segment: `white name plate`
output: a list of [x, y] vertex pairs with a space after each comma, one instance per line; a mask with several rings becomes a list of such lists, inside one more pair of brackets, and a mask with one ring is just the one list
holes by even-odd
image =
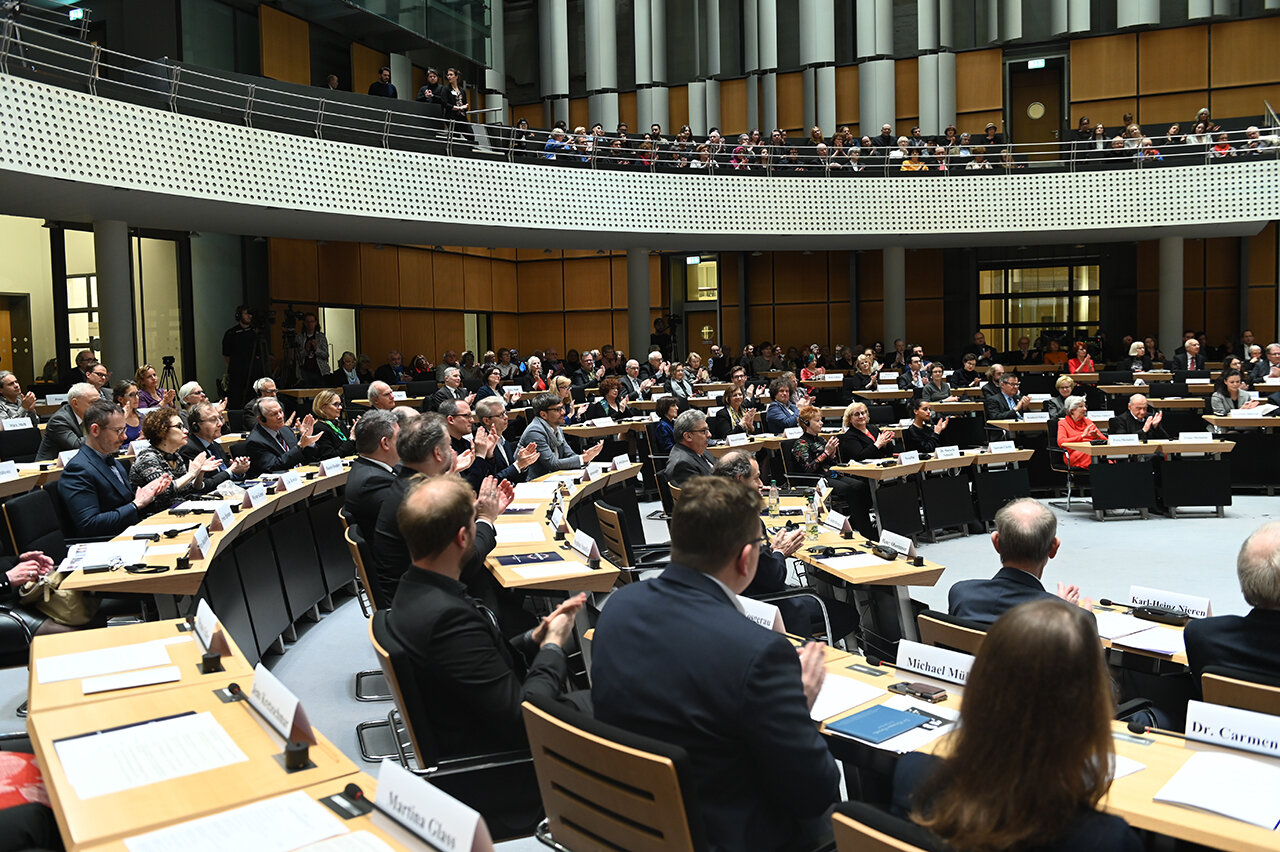
[[58, 465], [65, 468], [68, 462], [80, 451], [78, 449], [64, 450], [58, 454]]
[[255, 668], [253, 684], [249, 699], [250, 704], [261, 713], [274, 730], [287, 740], [316, 744], [315, 736], [298, 699], [284, 684], [260, 663]]
[[1192, 700], [1187, 703], [1186, 738], [1253, 752], [1280, 757], [1280, 717], [1226, 706]]
[[783, 430], [783, 437], [787, 439], [797, 439], [801, 437], [803, 433], [803, 429], [798, 426], [794, 427], [789, 427]]
[[1025, 412], [1023, 418], [1025, 422], [1048, 422], [1050, 418], [1050, 413], [1041, 411], [1043, 412]]
[[502, 385], [502, 391], [505, 395], [518, 396], [522, 393], [522, 389], [520, 386], [512, 385]]
[[1088, 410], [1086, 413], [1087, 418], [1095, 423], [1109, 423], [1110, 418], [1113, 416], [1113, 412], [1109, 410]]
[[1212, 380], [1209, 378], [1186, 378], [1186, 385], [1206, 385], [1210, 384]]
[[600, 559], [600, 553], [595, 540], [583, 530], [577, 530], [571, 542], [572, 549], [587, 559]]
[[300, 474], [295, 470], [291, 470], [281, 474], [276, 487], [277, 492], [288, 492], [296, 489], [300, 487], [304, 484]]
[[1015, 441], [1007, 440], [1005, 441], [994, 441], [990, 443], [990, 452], [995, 453], [1016, 452], [1016, 446]]
[[1116, 434], [1108, 435], [1107, 442], [1109, 446], [1119, 446], [1136, 445], [1141, 443], [1139, 434], [1134, 433], [1128, 433], [1124, 434]]
[[14, 480], [19, 478], [20, 474], [16, 466], [16, 462], [11, 460], [9, 461], [0, 462], [0, 482], [5, 482]]
[[211, 530], [216, 531], [224, 531], [230, 528], [233, 523], [233, 513], [230, 505], [224, 502], [219, 502], [214, 505], [214, 516], [210, 525]]
[[48, 394], [45, 401], [47, 405], [60, 405], [68, 401], [68, 394]]
[[898, 668], [964, 686], [974, 661], [974, 656], [946, 649], [930, 646], [904, 639], [899, 644], [896, 664]]
[[261, 506], [266, 502], [267, 498], [266, 487], [261, 483], [245, 488], [243, 507], [247, 509]]
[[399, 390], [397, 391], [393, 391], [393, 400], [402, 401], [408, 399], [408, 395], [406, 391]]
[[1182, 442], [1188, 442], [1205, 443], [1212, 442], [1213, 438], [1211, 432], [1180, 432], [1177, 439]]
[[920, 456], [919, 451], [904, 451], [899, 454], [898, 458], [899, 464], [912, 464], [920, 462]]
[[333, 457], [321, 461], [319, 467], [319, 474], [322, 478], [341, 474], [343, 470], [343, 463], [341, 457]]
[[1131, 586], [1129, 594], [1131, 604], [1138, 606], [1156, 606], [1166, 608], [1192, 617], [1203, 618], [1212, 615], [1210, 598], [1189, 595], [1146, 587]]
[[630, 465], [630, 458], [626, 454], [613, 457], [611, 464], [611, 469], [615, 471], [621, 470]]
[[742, 446], [750, 442], [750, 436], [744, 432], [739, 433], [731, 433], [726, 438], [728, 446]]
[[879, 543], [892, 548], [900, 554], [906, 556], [914, 555], [914, 545], [911, 538], [898, 534], [888, 530], [882, 530], [879, 539]]
[[879, 381], [896, 381], [899, 376], [899, 372], [895, 371], [884, 371], [879, 374]]
[[144, 450], [150, 448], [151, 444], [149, 440], [145, 439], [139, 439], [130, 443], [130, 450], [133, 455], [137, 456]]
[[747, 618], [767, 629], [780, 633], [785, 632], [779, 608], [772, 604], [738, 595], [738, 600]]
[[851, 526], [847, 516], [835, 510], [830, 510], [824, 519], [823, 525], [838, 532], [844, 532], [851, 531]]
[[940, 446], [936, 448], [935, 454], [938, 459], [953, 459], [958, 458], [962, 455], [958, 446], [950, 445], [952, 446]]
[[217, 629], [217, 619], [207, 602], [204, 598], [200, 598], [197, 606], [197, 610], [192, 624], [194, 631], [202, 644], [208, 649], [213, 638], [214, 633]]
[[202, 524], [193, 529], [193, 538], [188, 553], [189, 558], [196, 560], [207, 558], [211, 550], [209, 533], [208, 528]]
[[5, 431], [15, 431], [35, 428], [30, 419], [26, 417], [17, 417], [15, 418], [5, 418], [0, 421], [0, 427]]
[[609, 427], [615, 425], [615, 421], [610, 417], [601, 417], [590, 420], [588, 424], [593, 427]]
[[487, 827], [479, 813], [391, 760], [384, 760], [379, 775], [375, 800], [379, 810], [407, 830], [428, 843], [432, 848], [449, 852], [469, 852], [493, 848]]

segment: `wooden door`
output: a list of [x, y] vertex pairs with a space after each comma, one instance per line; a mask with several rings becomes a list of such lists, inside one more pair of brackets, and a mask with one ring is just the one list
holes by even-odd
[[1033, 144], [1037, 153], [1027, 153], [1018, 155], [1032, 161], [1061, 159], [1058, 150], [1062, 127], [1062, 60], [1050, 59], [1043, 68], [1028, 70], [1024, 61], [1010, 67], [1010, 117], [1012, 141], [1019, 146]]

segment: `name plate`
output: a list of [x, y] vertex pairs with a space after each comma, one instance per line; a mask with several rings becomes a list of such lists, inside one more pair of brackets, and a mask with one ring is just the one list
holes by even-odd
[[315, 745], [317, 741], [298, 698], [277, 678], [260, 663], [255, 668], [252, 688], [249, 698], [250, 704], [261, 713], [271, 727], [288, 741], [298, 741]]
[[823, 478], [818, 480], [815, 487], [815, 493], [816, 495], [815, 502], [820, 503], [825, 500], [827, 496], [831, 491], [831, 487], [827, 479]]
[[895, 371], [884, 371], [879, 374], [879, 381], [896, 381], [899, 376], [899, 372]]
[[961, 456], [960, 447], [952, 445], [948, 446], [938, 446], [935, 451], [935, 456], [940, 459], [955, 459]]
[[9, 461], [0, 462], [0, 482], [12, 481], [18, 479], [20, 475], [15, 462], [11, 460]]
[[624, 454], [614, 457], [611, 463], [611, 469], [615, 471], [621, 470], [631, 464], [629, 456]]
[[650, 411], [648, 420], [652, 422], [656, 422], [660, 419], [656, 411]]
[[847, 516], [835, 510], [830, 510], [827, 514], [823, 521], [823, 526], [827, 527], [841, 533], [851, 531], [851, 526]]
[[44, 402], [48, 405], [60, 405], [68, 401], [68, 394], [62, 393], [64, 394], [48, 394]]
[[566, 532], [567, 528], [565, 522], [562, 508], [558, 504], [553, 507], [550, 516], [550, 521], [554, 529], [558, 532]]
[[738, 595], [738, 600], [747, 618], [765, 628], [780, 633], [785, 633], [785, 628], [783, 624], [779, 608], [772, 604]]
[[1188, 702], [1185, 733], [1188, 739], [1201, 741], [1272, 756], [1280, 756], [1280, 717], [1226, 706], [1192, 700]]
[[912, 464], [920, 462], [920, 456], [919, 451], [903, 451], [898, 456], [898, 460], [900, 464]]
[[[1267, 376], [1263, 378], [1261, 383], [1269, 386], [1280, 385], [1280, 377], [1276, 376]], [[1210, 380], [1204, 380], [1207, 382]]]
[[266, 487], [261, 483], [245, 488], [243, 508], [255, 508], [264, 504], [267, 499]]
[[214, 503], [214, 515], [209, 528], [214, 531], [224, 531], [230, 528], [233, 523], [233, 513], [230, 505], [224, 502]]
[[1243, 408], [1239, 409], [1232, 409], [1228, 416], [1232, 418], [1251, 418], [1264, 416], [1266, 412], [1261, 408], [1254, 408], [1246, 409]]
[[1011, 440], [994, 441], [989, 444], [990, 452], [994, 453], [1015, 452], [1016, 448], [1015, 442]]
[[431, 848], [451, 852], [470, 852], [474, 849], [493, 849], [486, 825], [479, 813], [391, 760], [384, 760], [379, 774], [375, 801], [380, 811], [404, 828], [428, 843]]
[[1213, 381], [1209, 378], [1187, 378], [1184, 382], [1188, 385], [1209, 385]]
[[742, 446], [750, 442], [750, 436], [744, 432], [739, 433], [732, 433], [727, 436], [726, 440], [728, 446]]
[[1214, 441], [1211, 432], [1179, 432], [1177, 441], [1186, 442], [1206, 443]]
[[29, 418], [25, 417], [17, 417], [15, 418], [5, 418], [0, 421], [0, 428], [4, 431], [15, 431], [36, 428]]
[[575, 533], [571, 542], [571, 548], [587, 559], [600, 559], [600, 553], [597, 545], [594, 539], [583, 530], [577, 530]]
[[971, 655], [931, 646], [904, 639], [899, 642], [896, 667], [960, 685], [964, 685], [975, 658]]
[[321, 461], [319, 467], [319, 476], [326, 477], [337, 475], [343, 473], [343, 463], [341, 457], [333, 457]]
[[303, 485], [303, 481], [300, 474], [295, 470], [291, 470], [281, 474], [277, 482], [276, 489], [279, 492], [288, 492], [297, 489]]
[[149, 440], [145, 439], [139, 439], [130, 443], [130, 452], [137, 457], [143, 450], [150, 448], [151, 445]]
[[610, 462], [591, 462], [586, 466], [585, 471], [589, 475], [591, 479], [596, 479], [608, 472], [612, 466]]
[[1047, 412], [1040, 411], [1042, 412], [1025, 412], [1023, 416], [1024, 422], [1048, 422], [1050, 418], [1050, 414]]
[[1138, 606], [1156, 606], [1166, 608], [1196, 618], [1203, 618], [1212, 615], [1210, 598], [1200, 597], [1140, 586], [1131, 586], [1129, 594], [1131, 604]]
[[829, 380], [843, 380], [844, 376], [844, 372], [826, 372], [821, 378]]
[[408, 395], [406, 391], [398, 390], [392, 392], [393, 400], [402, 401], [408, 399]]
[[206, 558], [210, 552], [210, 541], [209, 532], [206, 526], [202, 524], [193, 529], [193, 538], [188, 553], [189, 558], [197, 560]]
[[906, 556], [915, 556], [915, 549], [911, 538], [893, 532], [888, 530], [882, 530], [879, 539], [879, 543], [892, 548], [900, 554]]
[[206, 652], [226, 656], [230, 655], [230, 646], [220, 628], [219, 622], [205, 599], [201, 598], [198, 603], [195, 617], [192, 623], [193, 630]]
[[1029, 393], [1024, 395], [1029, 398], [1033, 402], [1044, 402], [1051, 398], [1052, 395], [1048, 393]]
[[1139, 434], [1134, 433], [1129, 433], [1125, 434], [1112, 434], [1107, 436], [1107, 442], [1109, 446], [1118, 446], [1137, 445], [1141, 443]]
[[519, 396], [522, 392], [522, 387], [515, 385], [502, 385], [502, 391], [504, 395]]
[[58, 454], [58, 465], [65, 468], [66, 464], [80, 451], [78, 449], [64, 450]]
[[803, 434], [803, 429], [798, 426], [790, 427], [784, 429], [782, 434], [785, 439], [799, 439]]

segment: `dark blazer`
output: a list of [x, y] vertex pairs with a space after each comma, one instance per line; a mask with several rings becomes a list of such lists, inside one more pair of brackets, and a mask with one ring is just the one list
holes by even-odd
[[48, 461], [56, 459], [61, 452], [79, 448], [83, 441], [83, 432], [82, 425], [78, 423], [69, 403], [65, 403], [52, 415], [46, 425], [35, 457], [35, 461]]
[[875, 447], [874, 438], [878, 436], [880, 431], [876, 426], [868, 424], [868, 429], [872, 437], [871, 439], [851, 427], [839, 436], [839, 443], [841, 458], [847, 461], [864, 461], [889, 457], [894, 451], [894, 441], [881, 448]]
[[664, 471], [669, 483], [679, 486], [691, 477], [710, 474], [715, 464], [715, 458], [708, 453], [698, 455], [682, 444], [674, 444], [672, 448]]
[[595, 632], [592, 678], [595, 716], [602, 721], [688, 750], [708, 839], [714, 849], [767, 851], [785, 848], [799, 836], [799, 821], [820, 816], [837, 798], [838, 770], [807, 711], [795, 648], [784, 638], [743, 618], [714, 580], [693, 569], [673, 562], [659, 577], [619, 589], [602, 612]]
[[622, 392], [626, 394], [628, 401], [633, 401], [641, 399], [643, 395], [640, 384], [644, 381], [643, 376], [639, 376], [635, 379], [625, 374], [619, 377], [622, 387]]
[[[316, 460], [349, 456], [355, 454], [355, 444], [348, 431], [340, 422], [317, 420], [314, 426], [314, 431], [320, 436], [318, 441], [313, 445], [312, 449]], [[337, 428], [337, 433], [330, 425]]]
[[448, 399], [455, 399], [464, 400], [469, 394], [465, 386], [460, 386], [455, 390], [443, 385], [437, 389], [437, 391], [425, 400], [422, 405], [420, 410], [425, 411], [436, 411], [441, 403]]
[[532, 697], [558, 698], [565, 692], [568, 670], [564, 651], [553, 645], [539, 649], [525, 633], [509, 643], [493, 622], [469, 599], [465, 584], [437, 573], [411, 567], [401, 579], [387, 621], [388, 630], [404, 647], [415, 664], [434, 738], [444, 756], [519, 748], [527, 743], [520, 703]]
[[1005, 566], [990, 580], [965, 580], [953, 584], [948, 595], [948, 611], [950, 615], [983, 624], [992, 624], [1006, 611], [1017, 605], [1028, 601], [1044, 599], [1057, 599], [1055, 595], [1045, 590], [1038, 579], [1032, 575], [1019, 569]]
[[380, 464], [361, 456], [352, 461], [345, 488], [344, 510], [366, 540], [371, 542], [380, 509], [395, 475]]
[[915, 450], [924, 453], [933, 453], [943, 442], [945, 432], [941, 435], [935, 433], [932, 425], [927, 423], [922, 427], [918, 427], [913, 423], [903, 431], [903, 441], [905, 448], [909, 451]]
[[1176, 352], [1174, 357], [1165, 363], [1165, 368], [1177, 371], [1200, 371], [1205, 369], [1205, 358], [1203, 354], [1197, 353], [1194, 357], [1194, 366], [1188, 366], [1188, 356], [1184, 349], [1183, 351]]
[[[1036, 845], [1027, 852], [1075, 852], [1088, 849], [1103, 850], [1110, 852], [1141, 852], [1143, 845], [1136, 832], [1120, 817], [1081, 807], [1060, 836]], [[894, 769], [891, 813], [906, 819], [916, 805], [916, 794], [941, 765], [941, 757], [920, 752], [912, 752], [901, 756]], [[1033, 784], [1037, 780], [1029, 778]]]
[[374, 374], [373, 379], [377, 381], [382, 381], [388, 384], [393, 385], [405, 383], [411, 380], [411, 371], [408, 365], [402, 364], [398, 373], [390, 364], [385, 364], [377, 368]]
[[1262, 384], [1265, 378], [1269, 377], [1272, 366], [1265, 356], [1254, 366], [1249, 375], [1252, 384]]
[[[929, 374], [926, 369], [922, 369], [919, 374], [913, 374], [909, 369], [905, 369], [899, 373], [897, 384], [898, 388], [904, 390], [915, 390], [922, 387], [929, 382]], [[915, 382], [917, 375], [921, 383], [918, 387]]]
[[1254, 608], [1245, 616], [1229, 615], [1190, 620], [1183, 629], [1189, 668], [1197, 675], [1210, 665], [1217, 665], [1273, 677], [1280, 677], [1280, 654], [1276, 653], [1280, 645], [1280, 611]]
[[[263, 473], [287, 470], [299, 464], [313, 462], [316, 457], [314, 446], [305, 448], [299, 447], [297, 438], [290, 429], [286, 428], [277, 433], [271, 432], [259, 423], [252, 430], [247, 440], [245, 452], [251, 463], [249, 475], [255, 477]], [[275, 436], [278, 433], [285, 441], [286, 448], [282, 448]]]
[[516, 460], [519, 449], [524, 445], [518, 445], [515, 441], [501, 440], [495, 447], [489, 459], [481, 460], [487, 465], [486, 476], [490, 476], [516, 483], [525, 481], [527, 473], [530, 468], [520, 471], [516, 465]]
[[[1127, 410], [1109, 419], [1108, 435], [1119, 434], [1137, 434], [1142, 442], [1146, 443], [1149, 439], [1164, 440], [1169, 440], [1169, 436], [1162, 425], [1153, 425], [1148, 431], [1144, 432], [1142, 427], [1145, 420], [1141, 421], [1137, 419]], [[1146, 419], [1151, 419], [1150, 414]]]
[[190, 461], [203, 452], [207, 452], [210, 456], [218, 458], [223, 468], [211, 474], [206, 474], [203, 478], [206, 492], [232, 477], [229, 471], [230, 458], [220, 443], [214, 442], [208, 447], [197, 437], [191, 436], [186, 444], [179, 451], [179, 455]]
[[135, 491], [129, 484], [128, 476], [119, 460], [105, 458], [90, 447], [84, 446], [67, 464], [57, 484], [58, 493], [76, 535], [91, 538], [112, 537], [140, 519], [140, 513], [133, 503]]
[[[997, 420], [1022, 419], [1024, 412], [1016, 413], [1009, 408], [1008, 402], [1003, 392], [998, 392], [992, 395], [984, 395], [985, 416], [988, 421]], [[1023, 395], [1019, 393], [1014, 402], [1020, 401]]]

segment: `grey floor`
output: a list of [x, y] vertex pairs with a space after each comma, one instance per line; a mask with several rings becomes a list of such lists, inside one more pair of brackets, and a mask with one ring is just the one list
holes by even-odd
[[[1215, 614], [1242, 613], [1248, 611], [1235, 580], [1234, 557], [1244, 537], [1263, 523], [1280, 517], [1280, 497], [1238, 496], [1224, 518], [1199, 518], [1097, 521], [1079, 509], [1070, 514], [1053, 503], [1063, 547], [1044, 573], [1047, 588], [1059, 581], [1077, 584], [1085, 596], [1125, 599], [1131, 584], [1209, 596]], [[317, 623], [302, 626], [299, 638], [284, 655], [267, 660], [270, 669], [298, 694], [312, 723], [366, 771], [376, 776], [379, 766], [362, 762], [354, 728], [362, 721], [385, 717], [391, 703], [356, 702], [353, 697], [355, 671], [378, 668], [367, 637], [367, 624], [355, 599], [347, 598]], [[923, 556], [947, 567], [937, 587], [912, 587], [912, 597], [945, 611], [947, 588], [958, 580], [991, 576], [1000, 566], [988, 536], [974, 535], [919, 546]], [[23, 669], [0, 670], [0, 732], [20, 731], [24, 726], [14, 713], [26, 695], [27, 671]], [[531, 838], [500, 844], [503, 851], [545, 849]], [[645, 520], [649, 540], [666, 540], [661, 523]], [[657, 506], [642, 506], [643, 513]]]

